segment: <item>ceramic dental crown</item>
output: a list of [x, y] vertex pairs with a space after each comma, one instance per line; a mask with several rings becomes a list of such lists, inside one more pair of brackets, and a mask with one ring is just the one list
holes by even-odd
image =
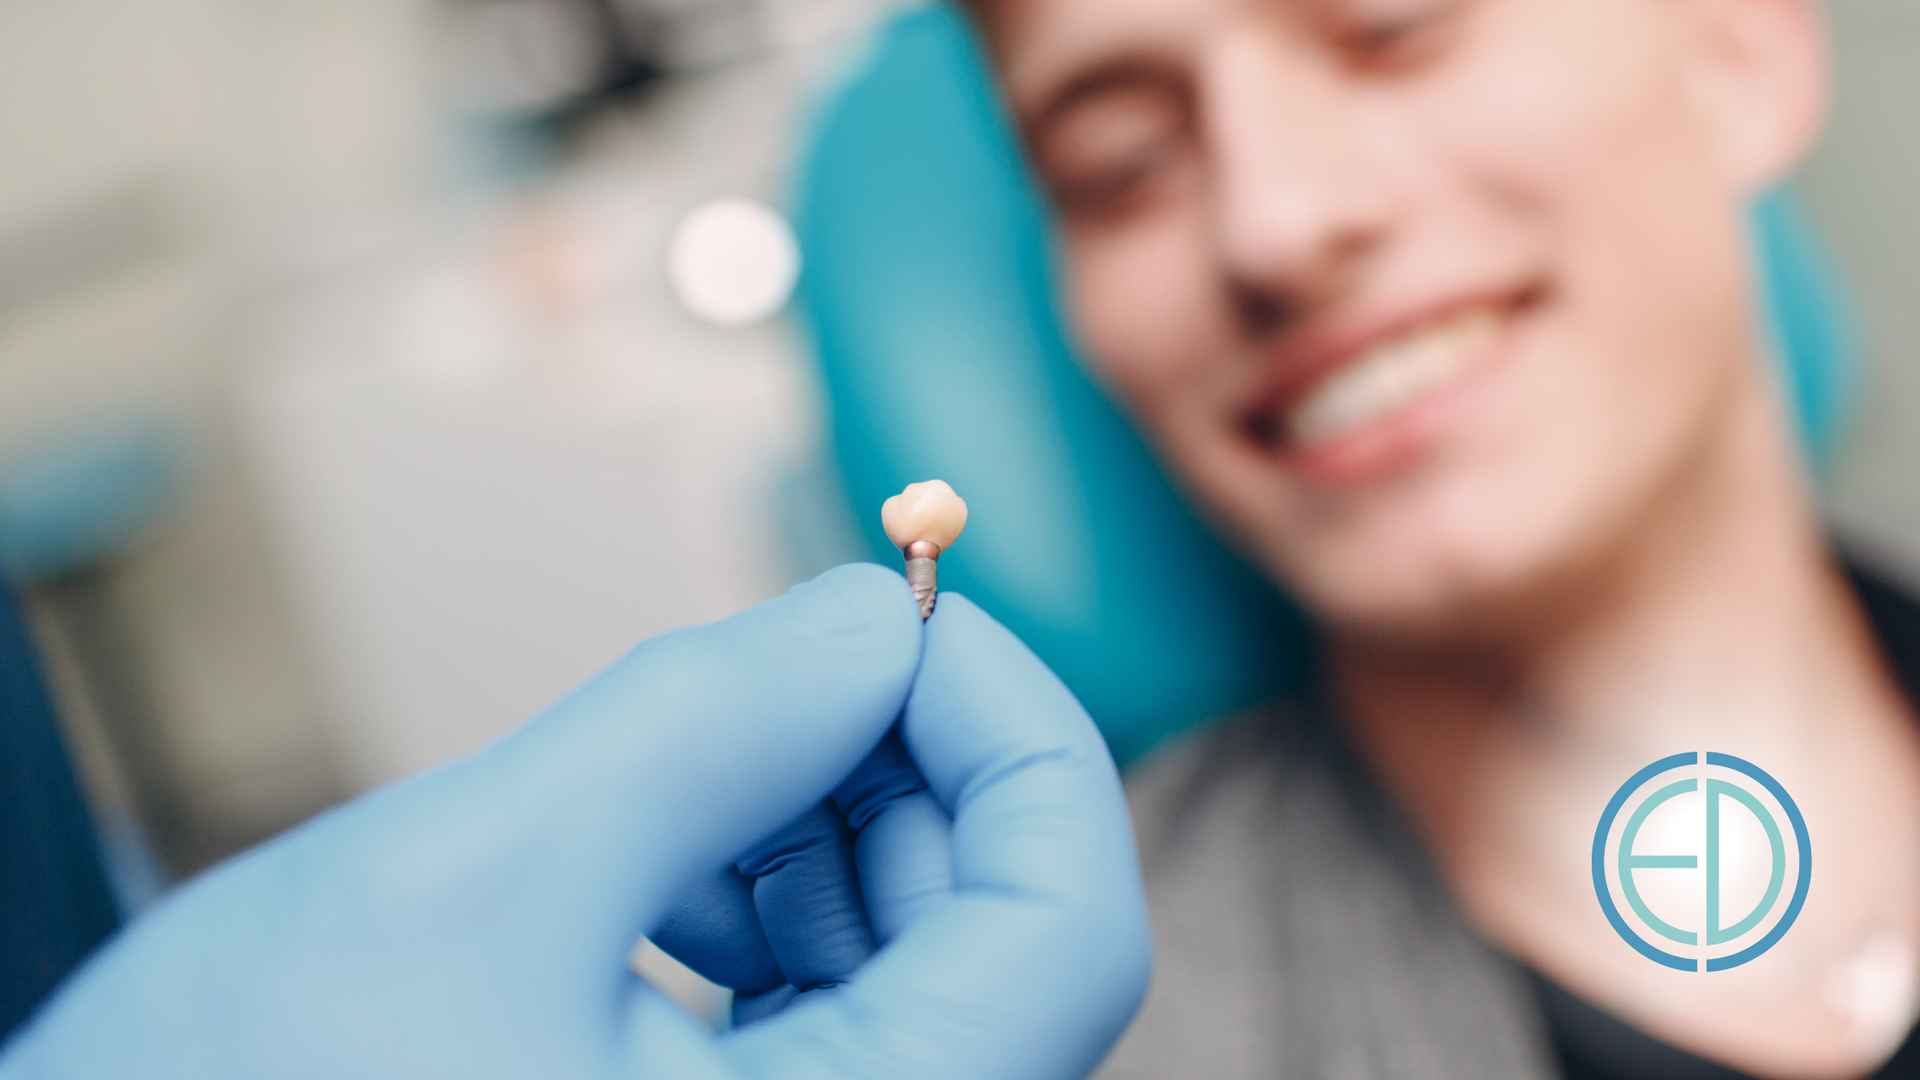
[[937, 479], [908, 485], [901, 493], [886, 500], [881, 509], [883, 529], [906, 558], [905, 575], [913, 589], [923, 620], [931, 615], [937, 596], [937, 558], [958, 538], [967, 521], [967, 505], [946, 482]]

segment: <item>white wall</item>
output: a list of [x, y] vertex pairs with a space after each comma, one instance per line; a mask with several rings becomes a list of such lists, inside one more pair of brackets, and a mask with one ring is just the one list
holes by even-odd
[[245, 362], [245, 316], [255, 298], [278, 287], [323, 252], [413, 215], [428, 187], [426, 81], [435, 7], [425, 0], [16, 0], [0, 5], [0, 453], [78, 424], [129, 412], [158, 413], [189, 433], [197, 484], [176, 518], [104, 585], [123, 617], [162, 727], [166, 766], [176, 774], [182, 835], [172, 838], [175, 856], [190, 865], [264, 834], [324, 804], [339, 792], [323, 737], [318, 701], [238, 444], [231, 373]]
[[[780, 326], [729, 334], [694, 324], [668, 300], [659, 264], [674, 217], [710, 195], [777, 195], [801, 89], [848, 30], [886, 0], [784, 0], [771, 6], [758, 47], [603, 126], [573, 167], [524, 193], [502, 191], [473, 146], [471, 106], [451, 88], [460, 9], [448, 0], [20, 0], [0, 5], [0, 457], [49, 433], [130, 411], [162, 414], [191, 435], [196, 485], [178, 515], [103, 583], [149, 691], [178, 816], [169, 854], [188, 867], [276, 830], [356, 788], [464, 750], [533, 710], [641, 635], [736, 608], [784, 585], [790, 570], [767, 552], [772, 473], [806, 457], [814, 403]], [[494, 277], [517, 272], [503, 249], [555, 228], [601, 268], [587, 309], [478, 347], [503, 363], [458, 386], [475, 330], [446, 320], [498, 315]], [[494, 605], [434, 571], [434, 551], [497, 590]], [[95, 713], [64, 654], [53, 664], [77, 716]], [[678, 495], [641, 491], [680, 461]], [[58, 275], [47, 268], [74, 250], [93, 253]], [[578, 514], [554, 511], [564, 489]], [[465, 287], [467, 308], [440, 303]]]
[[1920, 583], [1920, 4], [1912, 0], [1832, 0], [1828, 6], [1835, 44], [1837, 89], [1834, 114], [1826, 138], [1800, 176], [1798, 186], [1847, 278], [1865, 337], [1868, 368], [1857, 432], [1833, 484], [1829, 505], [1843, 535], [1859, 539]]

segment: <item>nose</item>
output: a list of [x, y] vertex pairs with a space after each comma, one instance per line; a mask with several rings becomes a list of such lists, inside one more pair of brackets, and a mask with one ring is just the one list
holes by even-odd
[[1322, 59], [1296, 52], [1286, 43], [1258, 33], [1240, 33], [1209, 49], [1201, 76], [1200, 103], [1214, 176], [1214, 237], [1223, 272], [1256, 331], [1271, 329], [1353, 288], [1392, 231], [1398, 208], [1390, 156], [1374, 123], [1341, 76]]

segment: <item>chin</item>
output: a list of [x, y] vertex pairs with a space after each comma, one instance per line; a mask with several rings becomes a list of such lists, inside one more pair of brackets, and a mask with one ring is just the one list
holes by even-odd
[[1478, 641], [1514, 623], [1524, 610], [1536, 606], [1534, 584], [1546, 575], [1524, 567], [1466, 563], [1429, 552], [1412, 552], [1366, 565], [1279, 568], [1277, 574], [1329, 632], [1429, 648]]
[[1511, 484], [1498, 491], [1480, 490], [1478, 499], [1459, 491], [1409, 492], [1327, 520], [1293, 508], [1273, 514], [1252, 549], [1269, 576], [1304, 604], [1329, 633], [1364, 637], [1428, 649], [1508, 638], [1549, 622], [1570, 597], [1568, 585], [1588, 577], [1582, 570], [1597, 554], [1587, 542], [1606, 530], [1560, 489], [1529, 498]]

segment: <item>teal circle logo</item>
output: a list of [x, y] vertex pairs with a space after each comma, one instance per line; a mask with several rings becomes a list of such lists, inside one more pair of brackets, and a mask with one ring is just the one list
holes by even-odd
[[1592, 876], [1601, 908], [1620, 937], [1649, 960], [1677, 970], [1711, 972], [1736, 968], [1764, 954], [1788, 932], [1804, 905], [1811, 877], [1810, 841], [1804, 819], [1788, 792], [1766, 771], [1731, 754], [1679, 753], [1654, 762], [1633, 775], [1613, 796], [1599, 820], [1592, 849]]

